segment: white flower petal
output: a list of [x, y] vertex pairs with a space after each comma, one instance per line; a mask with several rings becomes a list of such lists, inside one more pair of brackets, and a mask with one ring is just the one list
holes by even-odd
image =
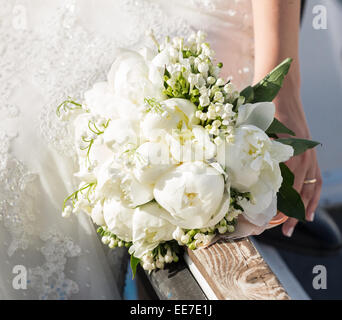
[[114, 199], [109, 199], [104, 202], [103, 209], [103, 215], [107, 226], [111, 232], [117, 236], [122, 240], [127, 241], [132, 241], [133, 237], [132, 230], [132, 225], [134, 210], [123, 205], [121, 202]]
[[202, 162], [194, 162], [190, 163], [185, 163], [170, 171], [160, 178], [157, 182], [154, 189], [154, 197], [161, 206], [168, 211], [168, 215], [164, 212], [164, 218], [177, 225], [184, 228], [203, 228], [208, 226], [208, 224], [217, 213], [222, 201], [224, 189], [224, 181], [223, 177], [218, 171]]
[[171, 161], [169, 149], [168, 145], [164, 142], [146, 142], [139, 146], [136, 152], [134, 174], [138, 181], [145, 184], [154, 184], [159, 178], [162, 175], [173, 167], [175, 167]]
[[151, 184], [143, 184], [141, 183], [133, 177], [131, 177], [129, 188], [127, 188], [126, 193], [129, 198], [130, 198], [130, 202], [132, 207], [136, 207], [147, 203], [153, 200], [153, 185]]
[[[149, 66], [150, 62], [145, 60], [143, 56], [137, 52], [128, 50], [121, 50], [121, 51], [117, 58], [114, 62], [108, 75], [108, 80], [109, 86], [113, 93], [129, 100], [135, 104], [142, 104], [145, 97], [153, 97], [157, 98], [162, 97], [162, 82], [155, 83], [151, 82], [150, 75], [150, 68]], [[151, 79], [156, 79], [154, 75]]]
[[94, 223], [100, 226], [106, 225], [105, 224], [105, 222], [103, 213], [103, 209], [102, 205], [98, 202], [94, 207], [91, 212], [91, 217]]
[[276, 194], [270, 186], [260, 179], [251, 189], [250, 187], [250, 192], [252, 197], [251, 201], [244, 199], [238, 202], [241, 207], [243, 208], [244, 212], [243, 214], [247, 220], [254, 224], [258, 226], [263, 226], [267, 225], [272, 218], [276, 215], [277, 211], [277, 201]]
[[285, 162], [290, 159], [293, 155], [294, 154], [294, 150], [292, 146], [286, 145], [279, 142], [273, 140], [272, 143], [271, 155], [273, 159], [279, 162]]
[[166, 220], [161, 217], [164, 209], [160, 207], [157, 203], [153, 202], [140, 207], [135, 210], [133, 218], [133, 246], [129, 249], [132, 254], [134, 251], [134, 257], [141, 258], [144, 254], [158, 246], [160, 242], [172, 240], [173, 239], [172, 234], [176, 230], [176, 226], [173, 225]]
[[138, 124], [132, 121], [125, 119], [117, 119], [109, 122], [109, 124], [103, 135], [104, 141], [107, 146], [111, 149], [116, 150], [117, 145], [121, 146], [130, 144], [134, 146], [138, 144], [139, 140], [139, 131]]
[[275, 107], [274, 103], [270, 102], [259, 102], [261, 103], [250, 104], [246, 104], [239, 107], [238, 112], [238, 118], [236, 124], [237, 126], [246, 125], [253, 125], [259, 128], [264, 131], [266, 131], [273, 121], [275, 112]]

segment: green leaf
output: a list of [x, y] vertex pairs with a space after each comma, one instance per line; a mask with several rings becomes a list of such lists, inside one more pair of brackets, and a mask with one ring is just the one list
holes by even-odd
[[275, 140], [277, 141], [284, 144], [292, 146], [294, 149], [294, 156], [304, 153], [307, 150], [315, 147], [321, 143], [318, 142], [304, 139], [292, 138], [281, 138], [283, 139], [279, 139]]
[[280, 166], [281, 174], [283, 178], [283, 183], [288, 185], [293, 186], [295, 177], [291, 170], [289, 169], [285, 163], [281, 163], [279, 164]]
[[300, 195], [291, 185], [287, 184], [283, 184], [280, 189], [277, 195], [277, 209], [284, 214], [290, 217], [296, 218], [301, 221], [305, 221], [305, 208], [302, 200]]
[[260, 102], [269, 102], [273, 101], [276, 96], [281, 88], [285, 77], [289, 70], [292, 62], [292, 58], [287, 58], [266, 76], [266, 77], [253, 87], [254, 91], [254, 96], [253, 103]]
[[283, 124], [278, 120], [275, 117], [274, 119], [270, 126], [266, 131], [266, 133], [269, 135], [282, 134], [288, 134], [294, 136], [295, 136], [295, 133], [289, 129]]
[[132, 272], [133, 275], [132, 280], [135, 278], [137, 267], [140, 262], [140, 259], [136, 258], [133, 254], [131, 255], [130, 264]]
[[300, 195], [293, 187], [294, 179], [294, 175], [290, 169], [283, 163], [281, 163], [280, 167], [283, 180], [281, 187], [277, 195], [277, 209], [281, 212], [290, 217], [296, 218], [301, 221], [305, 221], [305, 207], [302, 200]]
[[246, 97], [245, 98], [245, 103], [253, 103], [254, 97], [254, 91], [253, 87], [249, 86], [247, 87], [242, 91], [241, 90], [240, 96]]

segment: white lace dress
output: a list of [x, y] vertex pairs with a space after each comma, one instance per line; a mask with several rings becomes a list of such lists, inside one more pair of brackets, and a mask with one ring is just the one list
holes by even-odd
[[[82, 92], [88, 89], [95, 81], [103, 80], [113, 60], [115, 48], [119, 46], [137, 48], [149, 41], [144, 32], [152, 28], [159, 39], [167, 35], [187, 36], [193, 31], [200, 29], [206, 32], [217, 53], [217, 60], [224, 62], [224, 75], [234, 77], [235, 82], [241, 87], [251, 81], [253, 62], [251, 6], [248, 0], [96, 0], [73, 0], [57, 1], [35, 0], [0, 0], [0, 299], [116, 299], [120, 296], [102, 246], [88, 217], [80, 216], [66, 220], [61, 217], [61, 208], [64, 198], [76, 187], [72, 172], [76, 170], [72, 148], [72, 133], [66, 124], [59, 121], [55, 115], [56, 105], [69, 96], [82, 100]], [[16, 289], [13, 281], [17, 265], [22, 265], [28, 274], [27, 289]]]

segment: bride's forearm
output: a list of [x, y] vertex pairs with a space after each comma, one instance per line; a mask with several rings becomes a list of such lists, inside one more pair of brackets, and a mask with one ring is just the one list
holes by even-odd
[[[277, 65], [287, 57], [293, 58], [293, 62], [289, 73], [284, 82], [284, 85], [275, 101], [277, 106], [276, 116], [295, 130], [301, 130], [300, 135], [307, 136], [309, 135], [306, 123], [304, 112], [300, 100], [300, 77], [299, 54], [300, 9], [301, 0], [252, 0], [254, 25], [255, 45], [255, 59], [254, 82], [258, 82], [260, 80]], [[301, 124], [302, 128], [297, 124]]]
[[265, 71], [269, 72], [284, 59], [290, 57], [294, 59], [289, 77], [291, 81], [299, 82], [300, 80], [298, 49], [300, 24], [300, 0], [252, 0], [253, 8], [254, 29], [255, 43], [255, 81], [259, 80], [265, 75]]

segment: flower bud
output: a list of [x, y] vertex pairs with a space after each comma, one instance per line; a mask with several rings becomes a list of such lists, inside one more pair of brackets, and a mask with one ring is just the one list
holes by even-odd
[[218, 80], [217, 78], [216, 85], [219, 86], [223, 86], [225, 83], [224, 79], [220, 78]]
[[169, 263], [173, 262], [173, 256], [168, 254], [167, 253], [164, 257], [165, 263]]
[[203, 62], [202, 62], [198, 64], [198, 71], [201, 73], [207, 73], [209, 71], [209, 67], [207, 63]]
[[103, 236], [101, 240], [103, 244], [107, 245], [110, 241], [110, 238], [107, 236]]
[[195, 250], [196, 248], [195, 241], [191, 243], [188, 247], [190, 250]]
[[216, 81], [216, 79], [214, 77], [210, 76], [207, 78], [207, 83], [211, 85], [215, 83]]
[[164, 269], [164, 263], [159, 260], [157, 260], [155, 264], [156, 264], [156, 267], [160, 269]]
[[65, 218], [71, 217], [70, 216], [72, 212], [72, 207], [68, 205], [68, 206], [65, 207], [62, 213], [62, 217]]
[[217, 137], [214, 139], [214, 143], [218, 146], [220, 146], [221, 145], [223, 141], [222, 141], [221, 137], [217, 136], [219, 137]]
[[227, 228], [228, 232], [231, 233], [235, 231], [235, 227], [231, 225], [228, 225]]
[[184, 234], [181, 238], [181, 242], [185, 244], [187, 244], [189, 242], [190, 238], [190, 237], [187, 233], [185, 236]]
[[222, 234], [226, 233], [228, 229], [227, 228], [226, 226], [221, 226], [218, 228], [218, 232], [221, 234]]

